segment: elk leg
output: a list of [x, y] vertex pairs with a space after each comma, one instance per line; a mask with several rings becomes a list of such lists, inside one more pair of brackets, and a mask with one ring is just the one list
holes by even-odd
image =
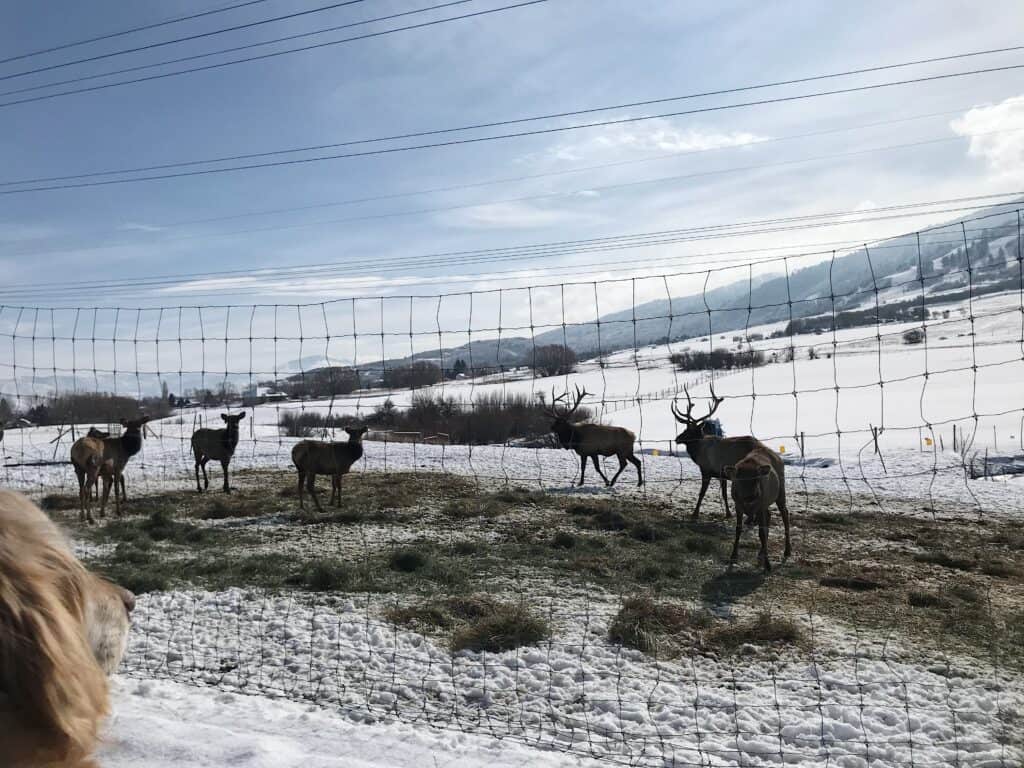
[[[109, 497], [109, 494], [112, 482], [110, 477], [106, 475], [102, 476], [103, 482], [103, 488], [100, 509], [100, 517], [105, 517], [105, 507]], [[116, 493], [115, 495], [115, 502], [116, 500]]]
[[209, 457], [204, 456], [200, 464], [202, 471], [204, 483], [204, 490], [209, 490], [209, 479], [208, 474], [206, 469], [206, 465], [209, 460]]
[[728, 501], [727, 480], [724, 477], [720, 479], [720, 485], [723, 503], [725, 508], [725, 516], [727, 520], [732, 515], [729, 506]]
[[305, 479], [305, 474], [300, 468], [298, 471], [298, 491], [299, 505], [301, 510], [303, 507], [303, 486]]
[[629, 455], [631, 456], [626, 457], [628, 461], [632, 463], [636, 467], [638, 474], [638, 487], [643, 485], [644, 481], [642, 469], [642, 465], [639, 459], [633, 455]]
[[229, 477], [228, 473], [229, 461], [227, 460], [221, 460], [222, 469], [223, 477], [223, 491], [226, 493], [230, 493], [231, 491], [229, 484]]
[[789, 511], [784, 496], [780, 495], [776, 502], [778, 508], [783, 522], [785, 542], [784, 548], [783, 561], [788, 560], [791, 554], [790, 537], [790, 524]]
[[695, 508], [692, 514], [692, 518], [698, 518], [700, 507], [709, 485], [711, 477], [707, 475], [702, 475], [701, 486]]
[[[620, 455], [619, 460], [620, 465], [618, 470], [612, 478], [610, 482], [606, 482], [609, 486], [613, 486], [619, 476], [625, 467], [626, 465], [626, 461]], [[597, 460], [596, 455], [594, 458], [595, 462], [595, 466], [597, 466]]]
[[316, 494], [315, 483], [316, 474], [313, 472], [309, 472], [307, 476], [307, 489], [318, 511], [323, 513], [324, 511], [320, 502]]
[[337, 497], [336, 507], [340, 509], [342, 505], [341, 506], [342, 495], [341, 497], [342, 474], [340, 472], [332, 478], [332, 500], [336, 491]]
[[120, 477], [119, 485], [121, 493], [121, 498], [123, 502], [127, 502], [126, 489], [126, 485], [123, 473]]
[[603, 480], [606, 486], [609, 486], [614, 483], [614, 478], [610, 483], [607, 477], [603, 472], [600, 463], [599, 457], [596, 454], [591, 456], [592, 462], [596, 471]]
[[759, 528], [760, 548], [759, 559], [762, 560], [765, 573], [770, 573], [771, 569], [768, 550], [768, 522], [767, 507], [761, 511], [758, 522]]
[[122, 476], [121, 473], [115, 473], [111, 479], [111, 484], [113, 488], [114, 494], [115, 516], [119, 518], [122, 516], [121, 503], [118, 488], [120, 480]]
[[743, 516], [737, 512], [736, 519], [734, 544], [730, 558], [730, 565], [735, 565], [738, 558], [738, 548], [743, 528]]
[[585, 456], [581, 456], [581, 476], [579, 486], [583, 486], [584, 482], [585, 471], [587, 463], [587, 456], [583, 455]]
[[195, 459], [195, 478], [197, 486], [197, 492], [202, 493], [202, 488], [199, 477], [200, 469], [200, 458], [197, 456]]
[[76, 466], [74, 467], [79, 487], [80, 515], [80, 522], [85, 522], [85, 504], [84, 500], [85, 478], [85, 472]]

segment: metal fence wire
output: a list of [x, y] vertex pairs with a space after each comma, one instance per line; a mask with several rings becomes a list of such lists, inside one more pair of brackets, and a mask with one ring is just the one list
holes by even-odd
[[[511, 739], [630, 766], [1021, 766], [1024, 543], [1019, 473], [1024, 474], [1024, 261], [1020, 209], [1007, 208], [844, 252], [799, 252], [692, 272], [427, 295], [357, 297], [289, 305], [57, 308], [0, 306], [3, 484], [29, 492], [66, 522], [84, 559], [141, 592], [124, 671], [240, 692], [308, 701], [370, 721], [396, 720]], [[706, 414], [712, 393], [725, 399], [715, 415], [728, 436], [752, 434], [784, 458], [794, 555], [781, 564], [781, 522], [772, 514], [769, 542], [772, 575], [758, 568], [756, 533], [746, 533], [735, 567], [726, 558], [733, 534], [714, 481], [697, 520], [691, 517], [701, 474], [675, 436], [674, 401]], [[68, 459], [71, 444], [92, 425], [118, 433], [116, 414], [97, 419], [97, 402], [151, 413], [142, 452], [129, 461], [127, 517], [90, 527], [78, 522], [78, 487]], [[629, 467], [610, 489], [592, 471], [578, 488], [580, 457], [554, 443], [541, 408], [578, 385], [592, 395], [582, 402], [590, 420], [630, 428], [646, 484]], [[363, 457], [342, 481], [341, 504], [322, 513], [298, 509], [291, 449], [301, 439], [342, 440], [353, 423], [369, 426]], [[195, 428], [221, 426], [220, 413], [246, 413], [230, 468], [235, 494], [197, 493], [190, 439]]]

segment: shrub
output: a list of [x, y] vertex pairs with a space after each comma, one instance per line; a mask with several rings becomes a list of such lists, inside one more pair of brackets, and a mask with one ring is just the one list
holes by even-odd
[[316, 431], [335, 428], [341, 428], [350, 424], [352, 420], [336, 415], [326, 415], [316, 412], [311, 411], [298, 413], [290, 412], [283, 413], [279, 421], [279, 425], [284, 431], [285, 436], [292, 437], [311, 437]]
[[430, 560], [429, 556], [417, 549], [408, 547], [398, 549], [393, 552], [389, 560], [390, 569], [408, 573], [419, 570], [427, 566]]
[[495, 653], [514, 649], [523, 646], [534, 645], [545, 639], [551, 633], [545, 621], [533, 615], [522, 605], [496, 605], [492, 610], [478, 617], [466, 627], [456, 632], [452, 640], [452, 650], [456, 652], [463, 650], [482, 651]]
[[940, 596], [929, 592], [917, 590], [914, 590], [908, 593], [908, 603], [914, 607], [948, 607], [951, 605], [950, 601]]
[[726, 370], [740, 368], [758, 367], [765, 364], [765, 356], [761, 351], [749, 349], [734, 352], [726, 349], [719, 348], [709, 352], [701, 351], [686, 351], [672, 354], [669, 359], [679, 370], [690, 371], [713, 370]]
[[918, 328], [910, 329], [903, 333], [902, 338], [904, 344], [911, 345], [920, 344], [924, 342], [925, 338], [925, 330]]
[[571, 533], [564, 531], [560, 531], [555, 534], [552, 540], [552, 547], [562, 549], [570, 549], [574, 547], [576, 543], [576, 538]]

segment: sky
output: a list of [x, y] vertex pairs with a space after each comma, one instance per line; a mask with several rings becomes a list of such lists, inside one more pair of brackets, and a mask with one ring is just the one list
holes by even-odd
[[[236, 305], [231, 336], [244, 336], [246, 321], [272, 334], [270, 310], [247, 316], [243, 305], [313, 303], [352, 297], [388, 297], [355, 305], [358, 333], [373, 335], [386, 327], [495, 327], [495, 294], [478, 294], [474, 320], [463, 297], [438, 302], [404, 297], [683, 272], [886, 237], [957, 216], [950, 205], [898, 219], [624, 248], [544, 248], [519, 261], [500, 249], [839, 211], [869, 211], [876, 207], [1020, 191], [1024, 186], [1024, 78], [1019, 69], [896, 87], [443, 147], [169, 179], [0, 195], [0, 266], [6, 278], [0, 322], [24, 335], [68, 330], [72, 312], [24, 325], [35, 307], [108, 307], [119, 337], [130, 338], [132, 319], [113, 315], [118, 307], [171, 308], [155, 334], [173, 339], [165, 324], [179, 305]], [[247, 7], [38, 56], [0, 63], [0, 182], [56, 177], [329, 144], [630, 103], [1015, 45], [1024, 22], [1024, 6], [1016, 2], [936, 2], [790, 3], [557, 0], [228, 67], [27, 103], [8, 102], [76, 86], [21, 91], [34, 86], [253, 43], [431, 6], [411, 0], [369, 0], [252, 28], [26, 75], [29, 70], [328, 5], [327, 0], [264, 0]], [[8, 4], [0, 37], [2, 58], [228, 5], [210, 0], [53, 2]], [[848, 77], [432, 137], [286, 155], [293, 159], [532, 129], [569, 128], [589, 121], [642, 117], [974, 69], [1024, 64], [1024, 50]], [[495, 8], [514, 0], [473, 0], [453, 7], [192, 62], [194, 66]], [[564, 303], [562, 292], [541, 288], [533, 311], [551, 318], [595, 316], [591, 301]], [[610, 311], [647, 298], [626, 280], [602, 294], [599, 311]], [[502, 303], [504, 325], [528, 325], [530, 304], [519, 291]], [[260, 272], [316, 264], [333, 264], [328, 272]], [[327, 332], [353, 320], [331, 315]], [[134, 77], [174, 70], [165, 67], [138, 71]], [[4, 183], [0, 192], [16, 192], [26, 185]]]

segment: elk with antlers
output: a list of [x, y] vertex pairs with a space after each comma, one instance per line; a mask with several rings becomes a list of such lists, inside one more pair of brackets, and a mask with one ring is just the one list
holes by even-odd
[[[753, 436], [722, 437], [709, 421], [725, 398], [716, 395], [712, 384], [711, 391], [712, 406], [707, 414], [698, 418], [692, 418], [693, 402], [685, 385], [684, 390], [687, 400], [687, 407], [685, 413], [680, 410], [674, 400], [670, 407], [677, 422], [685, 425], [684, 431], [675, 438], [675, 443], [684, 445], [689, 456], [701, 471], [701, 486], [692, 516], [697, 517], [704, 497], [712, 479], [719, 479], [723, 503], [727, 519], [731, 516], [728, 501], [727, 477], [723, 471], [724, 467], [737, 464], [754, 449], [769, 450]], [[778, 459], [777, 471], [781, 483], [783, 476], [782, 461]]]
[[[574, 450], [581, 458], [581, 475], [579, 485], [583, 486], [587, 459], [591, 459], [595, 469], [608, 486], [612, 486], [629, 461], [636, 467], [638, 474], [638, 486], [643, 485], [643, 475], [640, 461], [634, 454], [635, 433], [622, 427], [583, 423], [571, 423], [570, 419], [578, 409], [584, 398], [590, 394], [577, 386], [573, 404], [559, 414], [556, 405], [565, 403], [568, 392], [556, 397], [552, 391], [552, 406], [543, 411], [554, 420], [551, 426], [562, 448]], [[616, 456], [619, 461], [619, 469], [609, 482], [601, 468], [598, 456]]]

